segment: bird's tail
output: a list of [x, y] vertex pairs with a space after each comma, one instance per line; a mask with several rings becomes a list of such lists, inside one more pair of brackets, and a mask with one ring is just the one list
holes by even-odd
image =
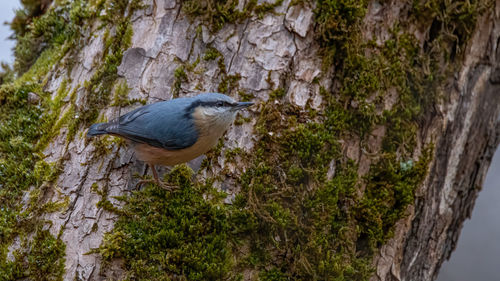
[[107, 123], [98, 123], [91, 125], [87, 133], [87, 137], [91, 137], [105, 134], [109, 133], [105, 130], [107, 126], [106, 127]]

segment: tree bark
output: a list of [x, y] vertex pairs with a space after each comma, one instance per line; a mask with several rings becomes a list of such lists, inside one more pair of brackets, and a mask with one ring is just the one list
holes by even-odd
[[476, 199], [481, 188], [493, 155], [499, 143], [499, 129], [498, 84], [499, 46], [498, 48], [500, 7], [497, 1], [494, 7], [483, 15], [478, 21], [476, 30], [467, 48], [464, 62], [447, 88], [449, 101], [441, 108], [429, 127], [424, 129], [421, 137], [435, 135], [436, 151], [429, 175], [419, 190], [415, 205], [410, 208], [411, 215], [397, 226], [396, 237], [382, 248], [377, 265], [377, 276], [379, 280], [434, 280], [437, 276], [441, 265], [449, 257], [456, 246], [464, 220], [470, 217]]
[[[322, 91], [338, 92], [338, 64], [323, 66], [323, 47], [318, 41], [315, 18], [316, 2], [293, 5], [288, 0], [262, 15], [252, 15], [214, 30], [203, 19], [188, 16], [180, 1], [143, 0], [143, 8], [135, 10], [130, 17], [133, 34], [130, 47], [123, 54], [112, 93], [117, 96], [119, 85], [126, 85], [125, 99], [131, 103], [109, 105], [99, 112], [99, 119], [111, 120], [141, 105], [140, 100], [149, 103], [181, 96], [190, 96], [200, 92], [219, 92], [221, 84], [226, 83], [225, 93], [242, 98], [242, 92], [253, 94], [255, 103], [263, 104], [272, 100], [273, 90], [283, 89], [283, 98], [275, 103], [291, 104], [303, 111], [325, 109], [326, 99]], [[377, 247], [371, 263], [374, 269], [370, 280], [435, 280], [442, 263], [454, 249], [464, 220], [469, 217], [484, 179], [493, 154], [499, 142], [500, 86], [500, 2], [496, 1], [478, 15], [461, 55], [441, 63], [458, 65], [441, 80], [439, 97], [420, 124], [412, 156], [415, 162], [430, 143], [434, 145], [424, 182], [416, 187], [415, 200], [406, 207], [405, 213], [392, 228], [394, 233], [384, 244]], [[120, 214], [102, 206], [103, 196], [117, 209], [123, 207], [123, 201], [117, 200], [116, 196], [129, 196], [137, 181], [136, 174], [143, 175], [148, 173], [146, 165], [136, 160], [132, 150], [111, 138], [98, 142], [90, 141], [84, 137], [86, 127], [78, 127], [74, 138], [67, 141], [72, 128], [64, 125], [43, 151], [46, 163], [62, 163], [62, 170], [54, 183], [55, 188], [45, 188], [41, 203], [68, 200], [68, 206], [62, 210], [43, 214], [47, 229], [66, 244], [64, 280], [97, 280], [125, 278], [127, 268], [122, 258], [113, 259], [111, 263], [103, 263], [102, 253], [94, 251], [102, 245], [106, 233], [112, 232]], [[92, 93], [83, 86], [97, 73], [107, 50], [106, 41], [117, 29], [116, 25], [104, 30], [96, 20], [82, 36], [83, 47], [68, 54], [49, 71], [42, 89], [55, 97], [65, 81], [68, 93], [74, 92], [75, 106], [84, 108]], [[240, 176], [251, 166], [244, 162], [240, 164], [228, 161], [227, 152], [236, 148], [251, 154], [262, 139], [257, 139], [258, 118], [266, 108], [258, 105], [242, 116], [250, 121], [230, 128], [218, 153], [208, 158], [204, 156], [188, 164], [197, 172], [195, 181], [203, 181], [222, 175], [223, 179], [215, 183], [228, 194], [228, 203], [241, 191]], [[371, 1], [360, 24], [363, 41], [373, 39], [381, 46], [390, 38], [395, 24], [410, 18], [411, 3], [402, 1]], [[380, 153], [387, 128], [383, 124], [370, 131], [368, 139], [344, 136], [342, 147], [343, 156], [356, 162], [360, 179], [369, 173], [370, 167], [375, 161], [364, 148], [369, 147], [372, 153]], [[431, 15], [426, 22], [411, 21], [400, 28], [413, 36], [422, 50], [432, 36], [432, 24], [439, 15]], [[241, 271], [244, 280], [254, 280], [260, 275], [254, 270]], [[9, 254], [23, 247], [17, 237], [9, 247]], [[333, 160], [326, 175], [329, 180], [337, 174]], [[212, 48], [221, 61], [204, 59]], [[61, 107], [60, 118], [73, 107], [67, 102]], [[395, 102], [385, 97], [384, 104], [390, 108]], [[358, 186], [361, 197], [365, 183]], [[204, 158], [209, 160], [209, 166], [201, 164]], [[243, 9], [245, 1], [237, 6]], [[28, 205], [27, 194], [23, 202]]]

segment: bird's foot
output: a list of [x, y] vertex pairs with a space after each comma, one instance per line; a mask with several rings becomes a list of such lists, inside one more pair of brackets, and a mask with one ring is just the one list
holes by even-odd
[[169, 191], [173, 191], [180, 188], [178, 186], [170, 184], [160, 181], [158, 174], [154, 165], [153, 164], [149, 164], [151, 168], [153, 174], [153, 178], [155, 179], [143, 179], [139, 181], [136, 185], [136, 188], [140, 187], [142, 184], [149, 183], [155, 183], [162, 188]]
[[144, 184], [150, 183], [154, 183], [157, 181], [150, 179], [142, 179], [144, 180], [140, 180], [136, 183], [135, 187], [138, 188], [139, 188]]
[[169, 184], [164, 182], [156, 182], [158, 186], [159, 186], [164, 189], [170, 191], [174, 191], [180, 188], [176, 185]]
[[154, 183], [161, 187], [162, 188], [169, 191], [173, 191], [179, 188], [178, 186], [170, 184], [152, 179], [145, 179], [138, 181], [136, 185], [136, 188], [139, 188], [141, 185], [150, 183]]

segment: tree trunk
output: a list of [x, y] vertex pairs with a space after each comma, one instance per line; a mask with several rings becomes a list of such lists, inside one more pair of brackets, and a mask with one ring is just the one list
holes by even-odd
[[[145, 279], [150, 280], [218, 280], [222, 279], [267, 280], [434, 280], [442, 263], [454, 250], [463, 221], [470, 215], [499, 139], [500, 89], [500, 1], [374, 1], [354, 3], [347, 1], [186, 1], [121, 1], [56, 3], [33, 25], [30, 38], [44, 46], [29, 71], [1, 87], [0, 102], [6, 106], [0, 117], [12, 120], [27, 112], [35, 112], [39, 121], [34, 127], [32, 139], [18, 129], [2, 133], [1, 164], [6, 165], [1, 172], [4, 191], [0, 198], [5, 207], [0, 235], [3, 246], [0, 265], [0, 275], [6, 279], [63, 280]], [[135, 159], [132, 149], [115, 137], [85, 138], [87, 127], [97, 121], [110, 120], [146, 103], [193, 95], [200, 92], [221, 92], [240, 100], [253, 100], [257, 105], [240, 115], [215, 150], [189, 163], [191, 170], [182, 165], [160, 173], [181, 189], [171, 194], [152, 184], [136, 189], [138, 179], [151, 173], [145, 164]], [[23, 160], [15, 141], [20, 138], [29, 144], [29, 155], [27, 172], [6, 164]], [[35, 30], [38, 23], [43, 29], [42, 36]]]

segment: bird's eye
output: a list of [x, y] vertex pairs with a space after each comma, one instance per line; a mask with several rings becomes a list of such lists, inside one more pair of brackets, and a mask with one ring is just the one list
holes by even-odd
[[224, 102], [220, 101], [218, 101], [216, 105], [218, 107], [222, 107], [224, 104]]

